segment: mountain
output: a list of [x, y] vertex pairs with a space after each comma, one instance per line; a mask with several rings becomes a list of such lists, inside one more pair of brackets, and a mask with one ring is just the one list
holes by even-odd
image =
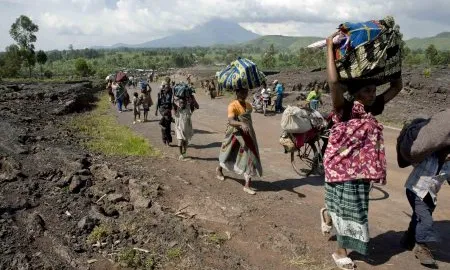
[[238, 24], [233, 22], [219, 19], [214, 19], [202, 25], [200, 25], [190, 30], [184, 31], [170, 36], [136, 45], [116, 44], [110, 47], [101, 47], [104, 48], [118, 48], [122, 47], [135, 48], [165, 48], [169, 47], [173, 48], [182, 47], [194, 47], [198, 46], [205, 47], [216, 45], [232, 45], [237, 44], [258, 38], [259, 35], [245, 29]]
[[266, 36], [262, 36], [256, 39], [240, 44], [240, 46], [248, 46], [266, 48], [270, 46], [272, 44], [274, 45], [275, 49], [285, 49], [287, 48], [297, 41], [297, 37], [288, 36], [276, 35], [268, 35]]
[[[268, 47], [273, 43], [276, 50], [290, 50], [294, 51], [307, 46], [317, 41], [324, 39], [320, 37], [296, 37], [290, 36], [272, 35], [267, 36], [262, 36], [256, 39], [240, 44], [240, 46], [255, 46], [264, 49]], [[450, 32], [443, 32], [435, 36], [424, 38], [414, 38], [407, 40], [405, 40], [406, 44], [409, 48], [414, 50], [419, 49], [425, 50], [430, 44], [434, 44], [438, 50], [450, 50]]]
[[423, 38], [413, 38], [409, 40], [406, 40], [406, 44], [409, 48], [413, 50], [418, 49], [426, 49], [429, 45], [434, 44], [437, 49], [440, 50], [449, 50], [450, 48], [450, 32], [443, 32], [433, 37]]
[[319, 40], [321, 40], [324, 38], [316, 37], [296, 37], [292, 36], [272, 35], [266, 35], [268, 36], [263, 36], [253, 40], [240, 44], [240, 46], [248, 46], [259, 47], [263, 49], [269, 47], [272, 43], [276, 50], [295, 50], [300, 48], [305, 47]]

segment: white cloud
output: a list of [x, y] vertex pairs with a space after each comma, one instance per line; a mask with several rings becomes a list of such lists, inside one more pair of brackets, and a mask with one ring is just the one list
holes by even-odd
[[66, 48], [71, 42], [76, 48], [119, 43], [140, 43], [171, 34], [177, 31], [188, 29], [217, 17], [234, 20], [249, 29], [260, 34], [273, 34], [319, 36], [327, 36], [340, 22], [379, 19], [387, 15], [393, 15], [401, 27], [405, 37], [421, 36], [430, 36], [446, 30], [450, 32], [450, 0], [432, 0], [428, 1], [416, 0], [342, 0], [337, 2], [333, 0], [169, 0], [6, 0], [0, 0], [0, 32], [0, 50], [12, 42], [7, 33], [15, 19], [22, 14], [30, 16], [40, 27], [37, 47], [46, 49], [57, 48]]

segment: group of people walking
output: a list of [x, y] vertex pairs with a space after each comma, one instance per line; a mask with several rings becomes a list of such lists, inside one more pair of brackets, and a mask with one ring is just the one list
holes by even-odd
[[[330, 89], [333, 111], [330, 126], [330, 136], [326, 142], [324, 162], [325, 172], [325, 207], [320, 210], [321, 232], [325, 235], [329, 235], [334, 227], [337, 237], [337, 248], [331, 256], [339, 269], [355, 269], [355, 263], [348, 257], [349, 249], [366, 256], [369, 252], [369, 194], [371, 182], [386, 184], [386, 173], [387, 169], [383, 133], [383, 127], [374, 117], [383, 113], [386, 104], [396, 97], [403, 87], [401, 77], [390, 81], [390, 86], [383, 94], [376, 95], [377, 86], [371, 82], [351, 81], [344, 85], [340, 82], [336, 68], [332, 37], [327, 39], [327, 78]], [[432, 265], [436, 263], [426, 243], [438, 240], [437, 232], [433, 229], [432, 214], [436, 206], [437, 194], [444, 181], [450, 181], [450, 148], [433, 153], [420, 163], [414, 164], [414, 168], [405, 185], [407, 199], [412, 207], [413, 213], [409, 227], [402, 240], [404, 247], [412, 250], [421, 263], [425, 265]], [[245, 180], [243, 191], [248, 194], [255, 195], [256, 191], [252, 186], [252, 178], [262, 177], [263, 172], [257, 140], [252, 120], [252, 106], [247, 100], [250, 89], [242, 87], [235, 90], [235, 99], [229, 103], [227, 111], [228, 124], [220, 149], [218, 166], [216, 168], [216, 178], [223, 182], [226, 178], [224, 171], [230, 171], [243, 176]], [[181, 159], [186, 158], [186, 153], [189, 142], [194, 134], [191, 117], [196, 107], [189, 98], [176, 98], [169, 80], [163, 83], [158, 94], [155, 115], [161, 114], [160, 124], [164, 144], [169, 145], [172, 141], [171, 125], [175, 122], [175, 129]], [[141, 96], [134, 92], [133, 105], [135, 116], [139, 116], [139, 105], [143, 105], [145, 122], [150, 107], [153, 103], [150, 96], [151, 88], [141, 89]], [[282, 112], [282, 103], [284, 88], [278, 81], [273, 81], [274, 89], [277, 96], [275, 108], [277, 112]], [[315, 101], [322, 103], [320, 91], [314, 90], [308, 97], [308, 102]], [[116, 88], [116, 100], [119, 105], [121, 95], [127, 90], [119, 84]], [[343, 94], [348, 91], [352, 99], [346, 99]]]
[[[377, 85], [366, 81], [349, 81], [346, 86], [340, 82], [336, 68], [332, 36], [327, 41], [327, 74], [333, 107], [330, 136], [327, 142], [324, 161], [325, 173], [325, 208], [320, 210], [321, 230], [324, 235], [329, 235], [334, 227], [336, 232], [338, 246], [332, 257], [339, 269], [355, 269], [355, 263], [348, 257], [349, 249], [366, 256], [369, 252], [369, 193], [371, 182], [386, 184], [386, 173], [387, 169], [383, 133], [383, 127], [374, 117], [383, 113], [386, 104], [396, 97], [403, 87], [401, 77], [391, 80], [389, 88], [382, 94], [376, 95]], [[438, 240], [437, 232], [433, 228], [432, 214], [436, 204], [437, 193], [444, 182], [450, 180], [450, 147], [432, 154], [423, 161], [414, 165], [414, 169], [405, 185], [407, 198], [412, 208], [413, 213], [409, 227], [401, 242], [405, 248], [411, 249], [422, 265], [435, 265], [435, 261], [427, 244]], [[261, 177], [263, 173], [257, 142], [251, 116], [252, 107], [246, 100], [250, 89], [241, 88], [235, 90], [236, 98], [228, 106], [228, 125], [219, 155], [219, 165], [216, 169], [216, 177], [221, 181], [225, 180], [224, 169], [244, 176], [245, 184], [243, 189], [246, 193], [254, 195], [256, 191], [251, 187], [251, 181], [254, 176]], [[276, 110], [281, 111], [283, 88], [275, 81], [277, 97]], [[319, 91], [314, 90], [308, 97], [308, 101], [322, 102]], [[350, 101], [343, 96], [346, 90], [351, 95]], [[446, 121], [448, 127], [450, 116]]]
[[[171, 81], [169, 77], [162, 84], [158, 94], [156, 103], [155, 116], [161, 115], [159, 122], [161, 130], [161, 135], [163, 143], [168, 147], [172, 142], [172, 123], [175, 123], [175, 134], [178, 141], [178, 145], [180, 153], [179, 159], [185, 159], [188, 145], [193, 135], [193, 131], [191, 118], [192, 112], [199, 107], [194, 98], [182, 98], [174, 96], [173, 88], [174, 84]], [[150, 85], [151, 80], [142, 79], [136, 85], [132, 85], [135, 90], [138, 85], [141, 93], [134, 92], [131, 102], [133, 107], [133, 124], [148, 121], [148, 114], [154, 103], [151, 96], [152, 89]], [[126, 88], [126, 81], [120, 82], [116, 82], [112, 79], [107, 79], [107, 90], [112, 103], [117, 104], [118, 111], [122, 112], [127, 109], [127, 105], [130, 103], [128, 91]], [[141, 111], [143, 111], [143, 119], [141, 122]]]

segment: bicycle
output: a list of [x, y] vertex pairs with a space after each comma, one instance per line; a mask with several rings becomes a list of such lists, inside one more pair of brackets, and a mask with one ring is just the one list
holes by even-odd
[[311, 174], [315, 174], [320, 176], [324, 176], [325, 172], [323, 164], [323, 154], [321, 150], [323, 146], [324, 142], [323, 140], [328, 138], [328, 130], [325, 128], [321, 129], [313, 129], [305, 133], [299, 134], [288, 134], [294, 142], [294, 149], [290, 151], [291, 157], [291, 164], [294, 170], [299, 176], [306, 177], [310, 176]]

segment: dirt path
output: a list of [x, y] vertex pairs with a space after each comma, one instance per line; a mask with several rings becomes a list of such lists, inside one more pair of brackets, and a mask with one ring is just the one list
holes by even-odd
[[[300, 179], [291, 168], [289, 157], [284, 154], [278, 142], [280, 131], [279, 123], [281, 115], [264, 117], [260, 114], [253, 114], [254, 125], [256, 129], [264, 171], [264, 178], [255, 180], [254, 185], [259, 192], [254, 196], [246, 195], [242, 190], [242, 179], [233, 175], [224, 182], [220, 182], [214, 178], [214, 169], [217, 164], [217, 158], [226, 123], [226, 108], [230, 98], [210, 100], [202, 93], [197, 93], [197, 98], [201, 108], [192, 115], [195, 134], [187, 154], [192, 158], [187, 161], [177, 161], [178, 149], [174, 147], [167, 148], [162, 145], [158, 123], [159, 117], [154, 117], [154, 106], [151, 110], [149, 123], [132, 125], [132, 111], [117, 115], [119, 122], [130, 127], [147, 138], [166, 155], [173, 158], [172, 164], [168, 164], [167, 169], [174, 167], [182, 177], [175, 177], [166, 183], [170, 188], [170, 192], [164, 192], [163, 199], [169, 208], [182, 209], [188, 213], [194, 215], [198, 223], [215, 231], [230, 233], [231, 239], [226, 242], [227, 248], [234, 250], [246, 258], [249, 265], [242, 265], [242, 269], [334, 269], [330, 254], [335, 246], [335, 241], [324, 238], [320, 233], [319, 209], [324, 205], [323, 179], [316, 177]], [[399, 241], [409, 222], [410, 207], [405, 196], [404, 183], [410, 169], [398, 169], [396, 162], [395, 143], [398, 131], [385, 129], [388, 164], [388, 186], [373, 189], [371, 194], [370, 215], [372, 254], [367, 258], [358, 258], [358, 269], [423, 269], [411, 252], [405, 252], [399, 245]], [[445, 185], [439, 195], [439, 204], [434, 215], [437, 228], [444, 241], [434, 253], [441, 269], [450, 269], [450, 207], [450, 188]], [[153, 83], [153, 97], [160, 87]]]

